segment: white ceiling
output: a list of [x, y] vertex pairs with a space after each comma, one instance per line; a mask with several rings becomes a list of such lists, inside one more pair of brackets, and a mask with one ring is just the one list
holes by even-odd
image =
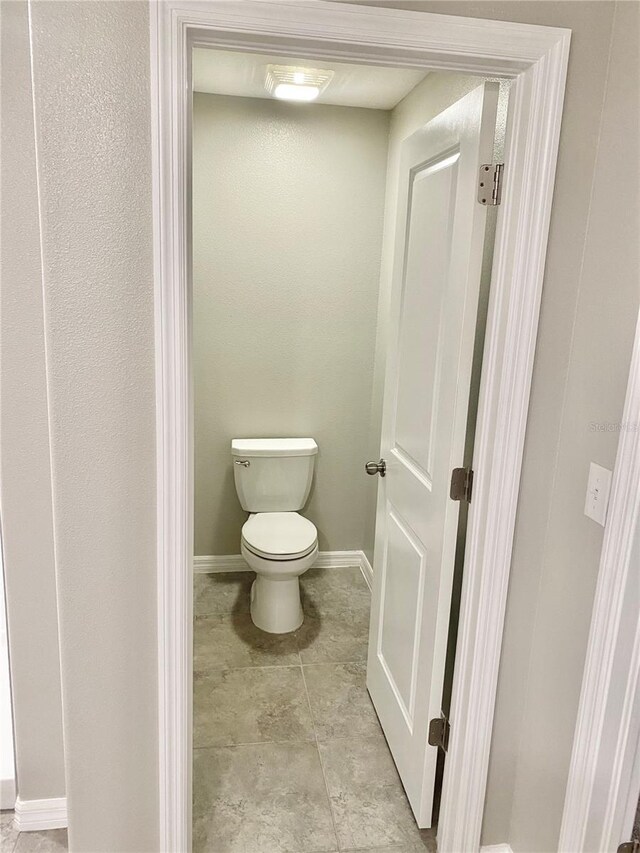
[[315, 103], [389, 110], [407, 95], [429, 72], [420, 69], [392, 68], [315, 60], [203, 48], [195, 48], [193, 52], [193, 91], [245, 97], [270, 98], [264, 87], [266, 68], [267, 64], [293, 65], [334, 70], [334, 76], [328, 87], [319, 97]]

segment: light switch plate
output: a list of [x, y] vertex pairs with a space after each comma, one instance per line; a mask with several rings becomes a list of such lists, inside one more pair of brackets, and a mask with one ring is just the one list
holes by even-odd
[[584, 514], [603, 526], [605, 526], [611, 484], [612, 472], [609, 470], [595, 463], [590, 463], [589, 475]]

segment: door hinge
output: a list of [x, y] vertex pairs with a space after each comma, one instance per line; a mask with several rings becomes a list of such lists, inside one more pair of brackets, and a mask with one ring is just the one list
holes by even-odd
[[617, 853], [640, 853], [640, 841], [632, 840], [633, 841], [625, 842], [619, 845], [617, 849]]
[[491, 206], [499, 205], [501, 201], [502, 187], [504, 164], [484, 164], [480, 166], [478, 181], [478, 202], [484, 205]]
[[454, 468], [451, 475], [450, 494], [451, 499], [457, 501], [465, 501], [470, 503], [473, 483], [473, 470], [469, 467], [465, 468]]
[[438, 747], [445, 752], [447, 751], [450, 732], [450, 724], [444, 713], [438, 718], [432, 719], [429, 724], [428, 737], [428, 741], [429, 745]]

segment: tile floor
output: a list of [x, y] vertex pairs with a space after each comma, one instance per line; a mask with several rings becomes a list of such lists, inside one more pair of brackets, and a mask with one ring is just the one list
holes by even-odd
[[67, 849], [67, 830], [63, 829], [35, 832], [25, 832], [19, 833], [14, 829], [13, 820], [14, 811], [1, 811], [0, 816], [0, 853], [64, 853]]
[[422, 853], [436, 850], [434, 833], [418, 831], [364, 684], [370, 601], [368, 588], [358, 567], [309, 570], [301, 579], [305, 620], [298, 632], [276, 636], [263, 633], [253, 626], [249, 614], [249, 594], [253, 573], [195, 575], [194, 726], [194, 853], [335, 853], [348, 850], [363, 853]]

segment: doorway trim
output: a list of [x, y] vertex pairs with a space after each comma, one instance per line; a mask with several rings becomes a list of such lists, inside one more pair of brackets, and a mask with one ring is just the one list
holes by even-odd
[[498, 218], [474, 454], [474, 498], [470, 508], [451, 714], [452, 732], [445, 769], [437, 845], [441, 853], [479, 850], [512, 546], [570, 42], [570, 30], [313, 0], [150, 0], [157, 424], [157, 514], [160, 849], [167, 853], [184, 853], [191, 848], [192, 559], [193, 479], [191, 362], [190, 205], [191, 48], [196, 44], [382, 65], [409, 66], [512, 79], [505, 157], [505, 186]]

